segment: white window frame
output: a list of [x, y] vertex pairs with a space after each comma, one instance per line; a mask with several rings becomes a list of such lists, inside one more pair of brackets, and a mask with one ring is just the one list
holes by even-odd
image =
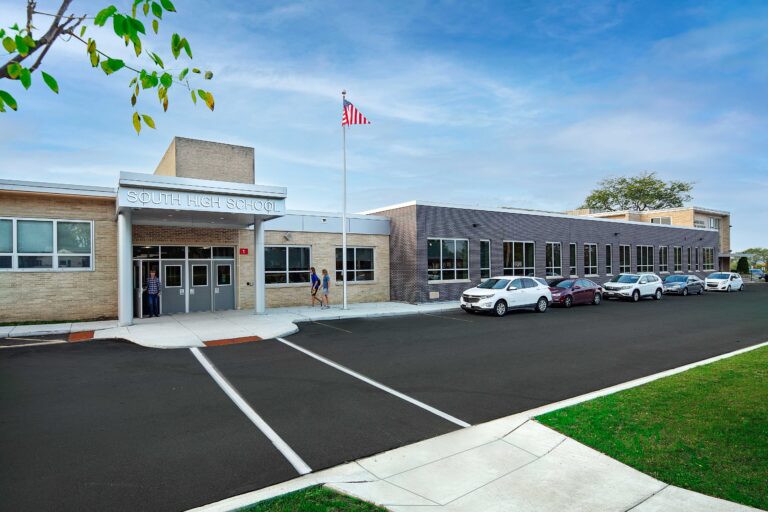
[[694, 249], [694, 271], [697, 272], [699, 271], [701, 265], [700, 264], [700, 249], [697, 245]]
[[[584, 243], [583, 246], [585, 256], [587, 255], [587, 249], [589, 248], [589, 262], [585, 258], [583, 263], [584, 273], [584, 277], [597, 277], [599, 274], [599, 266], [598, 247], [597, 243]], [[594, 262], [591, 260], [594, 254]]]
[[[514, 265], [514, 260], [515, 244], [523, 244], [523, 263], [521, 267], [509, 267], [503, 266], [503, 270], [502, 274], [506, 276], [525, 277], [530, 277], [535, 274], [535, 270], [536, 250], [535, 241], [531, 240], [502, 240], [502, 255], [506, 244], [511, 244], [512, 257]], [[533, 244], [533, 260], [529, 266], [526, 257], [525, 244]], [[515, 270], [520, 270], [521, 268], [524, 273], [522, 274], [514, 274]], [[506, 265], [506, 259], [503, 257], [503, 264]], [[527, 273], [530, 269], [531, 275]], [[507, 273], [508, 270], [512, 273]]]
[[[228, 287], [234, 285], [234, 278], [233, 267], [232, 263], [216, 263], [214, 259], [213, 265], [215, 265], [216, 274], [215, 287]], [[218, 268], [224, 266], [229, 267], [230, 283], [228, 284], [220, 284], [218, 281], [219, 274], [218, 273]]]
[[636, 245], [636, 251], [638, 255], [636, 266], [638, 273], [644, 272], [651, 273], [655, 271], [654, 258], [654, 247], [649, 245]]
[[[668, 264], [669, 260], [668, 256], [668, 252], [669, 246], [659, 246], [659, 254], [658, 252], [659, 260], [659, 273], [669, 273], [669, 266]], [[664, 256], [662, 256], [662, 252], [664, 252]]]
[[[349, 268], [349, 261], [347, 264], [347, 273], [353, 273], [353, 279], [348, 279], [346, 283], [364, 284], [371, 283], [375, 283], [377, 275], [376, 270], [376, 251], [374, 246], [348, 246], [347, 250], [353, 249], [353, 259], [352, 257], [353, 268]], [[368, 249], [372, 250], [373, 257], [372, 260], [373, 268], [369, 270], [358, 270], [354, 268], [356, 260], [357, 250], [360, 249]], [[337, 274], [343, 274], [343, 270], [335, 268], [336, 260], [336, 250], [343, 250], [342, 246], [336, 246], [334, 250], [334, 278], [338, 284], [343, 282], [343, 280], [337, 277]], [[373, 276], [371, 280], [357, 280], [357, 272], [371, 272]]]
[[[190, 263], [190, 286], [193, 288], [197, 288], [208, 287], [210, 282], [210, 264], [204, 264]], [[194, 283], [194, 267], [206, 267], [206, 284], [202, 285]]]
[[[714, 248], [710, 247], [702, 247], [702, 258], [703, 256], [702, 269], [704, 271], [712, 271], [715, 269], [714, 260]], [[709, 255], [709, 263], [708, 260], [707, 255]]]
[[651, 217], [651, 223], [655, 224], [666, 225], [671, 225], [671, 217], [669, 216], [662, 216], [658, 217]]
[[[0, 268], [0, 272], [91, 272], [96, 270], [95, 259], [95, 222], [91, 220], [71, 219], [61, 218], [57, 219], [47, 218], [4, 217], [0, 217], [0, 220], [10, 220], [12, 224], [12, 252], [0, 253], [0, 256], [11, 256], [11, 268]], [[19, 253], [18, 248], [18, 230], [17, 221], [51, 222], [53, 232], [52, 253]], [[58, 254], [58, 222], [69, 223], [79, 223], [90, 224], [90, 253]], [[18, 256], [34, 256], [51, 257], [52, 263], [50, 268], [18, 268]], [[59, 267], [59, 260], [61, 256], [89, 257], [90, 267]]]
[[613, 244], [605, 244], [605, 264], [606, 276], [613, 276]]
[[[287, 245], [275, 244], [264, 245], [265, 253], [267, 248], [285, 248], [285, 270], [277, 271], [272, 271], [264, 270], [264, 277], [266, 281], [266, 275], [274, 275], [281, 274], [285, 275], [286, 281], [281, 283], [266, 283], [265, 287], [269, 288], [286, 287], [307, 287], [310, 285], [310, 281], [305, 282], [295, 283], [290, 282], [290, 274], [292, 273], [296, 274], [305, 272], [308, 276], [312, 263], [312, 258], [313, 248], [311, 245], [291, 244]], [[290, 248], [302, 248], [309, 249], [309, 261], [310, 263], [306, 270], [296, 271], [290, 271], [289, 268]], [[265, 257], [264, 253], [261, 257]]]
[[573, 278], [578, 277], [577, 270], [577, 260], [578, 248], [576, 243], [569, 243], [569, 277]]
[[[164, 288], [169, 288], [173, 289], [178, 288], [184, 288], [184, 279], [183, 264], [179, 263], [180, 264], [167, 264], [163, 266], [163, 279], [162, 283]], [[167, 269], [170, 267], [176, 267], [180, 269], [181, 283], [179, 286], [168, 286]]]
[[715, 229], [720, 230], [721, 223], [721, 219], [717, 217], [710, 217], [709, 220], [709, 226], [711, 229]]
[[[673, 271], [676, 273], [682, 273], [683, 267], [683, 260], [682, 256], [683, 256], [682, 246], [673, 246], [673, 259], [674, 257], [673, 266]], [[678, 261], [678, 255], [679, 257], [679, 264]]]
[[[480, 276], [481, 280], [489, 279], [492, 275], [492, 268], [491, 245], [491, 241], [487, 239], [483, 239], [479, 241], [480, 243], [479, 256], [480, 254]], [[483, 253], [482, 248], [483, 244], [487, 244], [487, 251], [488, 257], [487, 266], [483, 266], [482, 255]], [[484, 275], [485, 272], [488, 275]]]
[[[551, 247], [552, 256], [553, 256], [552, 266], [547, 266], [546, 255], [546, 251], [545, 254], [545, 275], [548, 277], [562, 277], [563, 272], [562, 271], [562, 246], [561, 242], [546, 242], [545, 251], [547, 250]], [[554, 256], [555, 254], [555, 246], [559, 247], [559, 261], [556, 261]], [[559, 268], [559, 272], [555, 271]]]
[[[461, 283], [470, 282], [471, 275], [469, 269], [470, 252], [471, 252], [468, 238], [435, 237], [434, 237], [427, 237], [427, 250], [429, 241], [439, 241], [440, 251], [440, 265], [439, 269], [431, 269], [427, 268], [427, 280], [428, 284], [438, 284]], [[443, 268], [443, 260], [442, 255], [443, 241], [462, 241], [467, 243], [467, 252], [466, 267], [456, 268], [456, 256], [454, 253], [454, 268], [452, 269]], [[467, 271], [467, 278], [442, 280], [442, 274], [444, 270], [463, 271]], [[439, 271], [441, 275], [441, 279], [429, 279], [429, 271]]]
[[693, 268], [693, 263], [692, 259], [693, 251], [691, 246], [687, 247], [687, 272], [691, 272]]
[[[627, 244], [619, 244], [619, 273], [632, 273], [632, 252], [631, 245]], [[624, 265], [622, 265], [622, 258], [626, 255], [626, 260]]]

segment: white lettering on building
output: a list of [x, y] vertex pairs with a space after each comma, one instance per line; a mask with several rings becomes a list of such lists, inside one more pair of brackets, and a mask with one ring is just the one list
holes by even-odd
[[196, 210], [229, 211], [236, 213], [269, 213], [278, 211], [279, 203], [273, 200], [228, 197], [215, 194], [205, 194], [182, 192], [169, 192], [146, 190], [127, 190], [125, 196], [126, 203], [151, 208], [173, 208], [180, 209], [184, 207]]

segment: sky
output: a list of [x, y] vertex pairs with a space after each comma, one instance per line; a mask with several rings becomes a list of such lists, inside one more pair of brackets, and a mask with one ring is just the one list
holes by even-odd
[[[58, 41], [40, 68], [57, 78], [61, 94], [52, 94], [36, 74], [29, 92], [16, 83], [2, 84], [20, 102], [19, 112], [0, 114], [0, 178], [115, 186], [120, 171], [152, 173], [174, 135], [255, 147], [257, 183], [288, 187], [288, 209], [340, 211], [342, 166], [341, 89], [373, 124], [353, 127], [347, 132], [349, 211], [361, 211], [413, 199], [485, 206], [509, 206], [560, 211], [577, 207], [602, 178], [653, 171], [666, 180], [695, 181], [692, 205], [732, 212], [732, 249], [768, 245], [768, 3], [761, 1], [681, 1], [423, 2], [418, 0], [377, 2], [175, 1], [178, 13], [164, 16], [159, 38], [148, 38], [144, 45], [162, 56], [168, 68], [178, 71], [190, 64], [185, 56], [174, 62], [169, 49], [170, 34], [177, 31], [189, 40], [195, 57], [190, 65], [214, 71], [214, 80], [199, 84], [215, 93], [216, 111], [193, 105], [186, 90], [172, 86], [167, 114], [150, 94], [139, 95], [138, 111], [154, 116], [158, 129], [134, 133], [128, 85], [131, 75], [122, 71], [109, 76], [91, 68], [82, 43]], [[0, 26], [24, 22], [24, 0], [0, 0]], [[108, 30], [90, 30], [109, 54], [123, 58], [130, 54]], [[95, 14], [106, 2], [74, 0], [73, 12]], [[54, 11], [57, 2], [38, 0], [38, 10]], [[112, 0], [123, 10], [131, 3]]]

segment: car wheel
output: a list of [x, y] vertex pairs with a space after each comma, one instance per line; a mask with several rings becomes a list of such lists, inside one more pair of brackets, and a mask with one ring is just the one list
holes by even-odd
[[731, 286], [729, 285], [726, 290], [727, 293], [730, 293], [731, 291]]
[[663, 296], [662, 290], [661, 289], [657, 289], [653, 297], [655, 301], [656, 300], [661, 300]]
[[687, 286], [686, 288], [683, 288], [682, 293], [683, 296], [687, 296], [689, 293]]
[[537, 302], [536, 304], [535, 311], [541, 313], [545, 313], [548, 308], [548, 301], [545, 297], [541, 297]]
[[739, 288], [738, 292], [739, 290], [740, 292], [743, 291], [744, 285], [742, 284]]
[[594, 305], [598, 305], [601, 303], [602, 299], [602, 297], [600, 293], [595, 293], [592, 303]]
[[564, 301], [564, 307], [566, 308], [570, 308], [573, 304], [573, 298], [570, 296], [566, 296], [565, 300]]
[[703, 294], [704, 290], [704, 288], [703, 287], [698, 290], [697, 295], [699, 295]]
[[631, 298], [632, 302], [638, 302], [640, 299], [640, 294], [639, 290], [635, 290], [632, 294]]
[[494, 311], [497, 317], [502, 317], [506, 314], [507, 310], [507, 305], [505, 301], [504, 300], [500, 300], [495, 304], [494, 309]]

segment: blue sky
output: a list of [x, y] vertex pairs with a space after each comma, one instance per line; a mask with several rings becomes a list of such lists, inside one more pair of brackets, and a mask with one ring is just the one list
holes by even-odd
[[[193, 106], [186, 93], [177, 90], [165, 115], [154, 101], [139, 102], [141, 112], [152, 114], [159, 127], [136, 136], [131, 125], [127, 73], [108, 77], [91, 69], [80, 43], [59, 44], [48, 56], [44, 69], [58, 78], [61, 94], [54, 95], [38, 80], [28, 92], [9, 87], [21, 104], [20, 112], [0, 116], [0, 178], [114, 186], [119, 171], [152, 172], [174, 134], [256, 147], [257, 182], [288, 187], [290, 209], [339, 210], [341, 166], [340, 90], [346, 88], [352, 101], [374, 124], [355, 128], [348, 134], [349, 198], [353, 212], [414, 199], [459, 203], [561, 210], [577, 206], [601, 178], [655, 170], [662, 178], [696, 181], [693, 204], [732, 211], [733, 249], [768, 244], [768, 101], [768, 5], [764, 1], [510, 2], [211, 2], [175, 0], [178, 14], [167, 17], [160, 31], [164, 38], [145, 45], [171, 61], [166, 40], [176, 30], [190, 39], [197, 67], [214, 70], [215, 80], [206, 84], [216, 94], [216, 112]], [[24, 19], [22, 0], [0, 3], [0, 23], [5, 26]], [[74, 11], [94, 13], [106, 3], [74, 0]], [[54, 1], [40, 0], [38, 8], [52, 10]], [[104, 47], [123, 56], [118, 42]]]

